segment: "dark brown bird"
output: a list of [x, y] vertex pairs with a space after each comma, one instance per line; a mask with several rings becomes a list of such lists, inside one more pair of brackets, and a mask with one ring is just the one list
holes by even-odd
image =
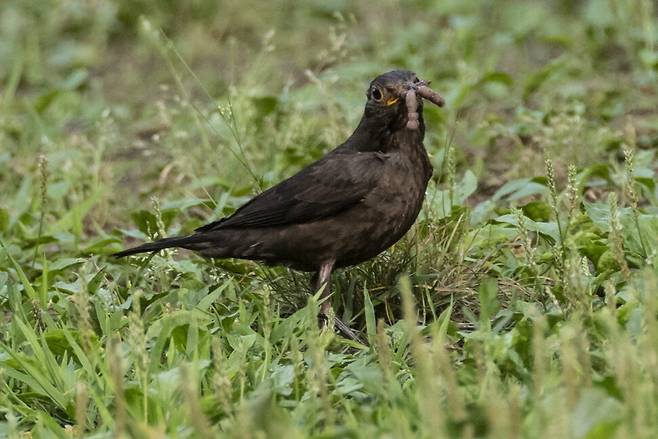
[[[441, 106], [444, 101], [411, 71], [395, 70], [384, 74], [373, 80], [368, 89], [365, 110], [358, 127], [346, 141], [328, 154], [291, 177], [256, 196], [230, 216], [196, 229], [193, 234], [163, 239], [116, 253], [118, 257], [176, 247], [186, 248], [211, 258], [237, 258], [263, 261], [270, 264], [282, 264], [298, 270], [314, 272], [314, 288], [324, 287], [323, 299], [329, 294], [329, 279], [333, 269], [358, 264], [376, 256], [399, 240], [413, 224], [421, 208], [428, 182], [432, 174], [432, 167], [423, 144], [425, 126], [422, 114], [422, 99], [417, 99], [417, 94]], [[326, 299], [321, 306], [322, 315], [329, 316], [330, 302]], [[348, 328], [338, 320], [338, 327], [345, 332]]]

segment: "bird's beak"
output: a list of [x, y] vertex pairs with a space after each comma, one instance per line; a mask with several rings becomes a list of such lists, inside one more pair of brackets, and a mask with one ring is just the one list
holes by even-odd
[[389, 98], [386, 102], [386, 105], [389, 106], [396, 104], [401, 99], [398, 97], [391, 97], [393, 98]]

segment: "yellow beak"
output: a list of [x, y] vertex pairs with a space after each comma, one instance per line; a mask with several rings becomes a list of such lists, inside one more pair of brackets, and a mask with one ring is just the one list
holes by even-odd
[[399, 101], [399, 98], [395, 97], [397, 98], [390, 98], [386, 101], [386, 105], [389, 106], [393, 105]]

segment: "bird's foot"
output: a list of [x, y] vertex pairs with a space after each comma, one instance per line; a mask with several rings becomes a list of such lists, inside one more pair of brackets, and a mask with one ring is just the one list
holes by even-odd
[[[336, 317], [333, 317], [333, 325], [342, 335], [351, 340], [362, 344], [367, 345], [367, 342], [365, 341], [346, 324], [343, 321]], [[321, 312], [318, 316], [318, 322], [319, 326], [322, 331], [326, 330], [330, 328], [329, 321], [330, 323], [331, 317], [329, 313]]]
[[341, 320], [337, 318], [334, 318], [334, 324], [337, 329], [346, 337], [354, 341], [367, 346], [369, 344], [361, 338], [358, 334], [351, 330], [351, 328]]
[[318, 315], [318, 326], [321, 331], [325, 330], [329, 327], [329, 323], [330, 317], [326, 314], [322, 312]]

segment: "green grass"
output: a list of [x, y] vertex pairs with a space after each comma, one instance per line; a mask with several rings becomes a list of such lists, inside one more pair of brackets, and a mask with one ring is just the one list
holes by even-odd
[[[0, 11], [0, 437], [495, 437], [652, 438], [658, 436], [658, 160], [658, 9], [652, 0], [504, 1], [259, 2], [169, 1], [3, 0]], [[373, 261], [335, 274], [333, 303], [337, 314], [369, 340], [370, 348], [317, 329], [317, 305], [304, 274], [242, 261], [211, 261], [173, 250], [144, 259], [116, 260], [107, 256], [131, 243], [182, 233], [232, 212], [256, 192], [295, 172], [348, 137], [361, 114], [368, 80], [394, 67], [413, 69], [447, 98], [445, 109], [426, 108], [426, 145], [436, 170], [419, 221], [405, 239]]]

